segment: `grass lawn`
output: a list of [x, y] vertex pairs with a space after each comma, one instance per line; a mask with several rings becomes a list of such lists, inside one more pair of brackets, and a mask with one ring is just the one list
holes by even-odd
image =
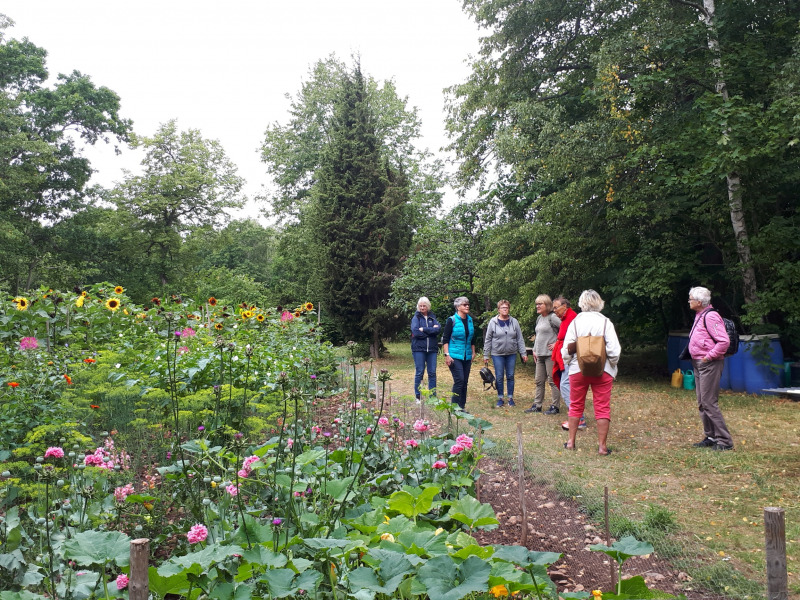
[[[494, 423], [488, 435], [498, 443], [497, 456], [512, 456], [516, 451], [516, 423], [522, 422], [527, 467], [535, 477], [554, 485], [565, 495], [576, 497], [589, 513], [597, 516], [605, 485], [613, 499], [612, 535], [630, 532], [651, 537], [661, 555], [670, 557], [677, 568], [689, 574], [696, 586], [734, 597], [762, 597], [765, 572], [763, 508], [773, 506], [785, 508], [787, 556], [790, 596], [800, 597], [800, 403], [773, 397], [723, 392], [719, 402], [735, 443], [734, 452], [716, 452], [691, 447], [703, 437], [694, 392], [670, 388], [668, 375], [659, 375], [659, 355], [622, 356], [619, 378], [612, 393], [612, 418], [608, 444], [614, 453], [609, 457], [598, 456], [591, 401], [587, 401], [588, 430], [578, 433], [576, 453], [563, 449], [566, 433], [559, 427], [565, 415], [523, 414], [534, 396], [533, 360], [524, 365], [518, 361], [515, 392], [516, 408], [495, 409], [496, 391], [484, 392], [478, 373], [482, 360], [473, 364], [467, 410]], [[414, 366], [408, 344], [389, 344], [390, 356], [375, 363], [377, 368], [387, 368], [393, 373], [392, 395], [412, 395]], [[439, 388], [448, 391], [453, 382], [441, 356], [438, 369]]]

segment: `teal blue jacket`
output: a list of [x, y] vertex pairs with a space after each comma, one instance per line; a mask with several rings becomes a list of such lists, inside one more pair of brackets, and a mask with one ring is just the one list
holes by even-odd
[[443, 342], [448, 344], [448, 353], [453, 358], [461, 360], [472, 360], [472, 346], [474, 342], [474, 327], [472, 317], [467, 315], [468, 328], [466, 332], [462, 320], [458, 315], [454, 315], [447, 318], [450, 323], [450, 327], [446, 327]]

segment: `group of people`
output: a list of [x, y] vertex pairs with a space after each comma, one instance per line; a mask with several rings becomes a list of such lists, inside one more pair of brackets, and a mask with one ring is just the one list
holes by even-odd
[[[535, 393], [532, 406], [523, 412], [529, 413], [560, 414], [562, 399], [567, 411], [567, 419], [561, 426], [569, 432], [564, 448], [575, 449], [577, 430], [586, 428], [584, 409], [588, 389], [592, 392], [600, 455], [611, 454], [607, 441], [610, 419], [610, 399], [621, 351], [620, 343], [613, 323], [603, 315], [604, 301], [596, 291], [589, 289], [581, 294], [578, 302], [581, 312], [577, 313], [563, 295], [552, 300], [548, 295], [539, 295], [535, 300], [537, 316], [532, 354], [535, 365]], [[459, 297], [454, 300], [455, 313], [447, 319], [443, 328], [432, 312], [429, 298], [421, 297], [411, 322], [412, 350], [415, 366], [414, 392], [418, 401], [423, 375], [427, 370], [429, 390], [434, 390], [437, 384], [436, 371], [439, 335], [442, 335], [442, 350], [453, 380], [452, 402], [466, 412], [467, 387], [475, 352], [475, 325], [471, 316], [469, 298]], [[726, 450], [734, 446], [718, 406], [719, 382], [728, 338], [721, 318], [710, 305], [710, 290], [697, 287], [690, 290], [690, 308], [696, 311], [695, 324], [690, 335], [689, 349], [695, 368], [698, 405], [706, 437], [694, 446]], [[487, 325], [483, 349], [484, 365], [492, 361], [495, 371], [498, 408], [506, 406], [514, 407], [515, 371], [517, 355], [525, 362], [529, 359], [520, 323], [510, 315], [509, 300], [497, 302], [497, 313]], [[605, 363], [600, 375], [589, 376], [583, 373], [577, 355], [578, 339], [589, 337], [603, 337], [605, 346]], [[552, 402], [547, 410], [543, 408], [548, 385]]]

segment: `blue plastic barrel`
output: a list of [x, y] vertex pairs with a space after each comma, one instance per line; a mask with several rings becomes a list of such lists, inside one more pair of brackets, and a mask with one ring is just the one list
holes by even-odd
[[691, 361], [682, 361], [678, 358], [680, 354], [689, 341], [689, 332], [669, 332], [667, 346], [668, 372], [673, 373], [677, 368], [683, 371], [693, 369]]
[[720, 381], [720, 389], [725, 390], [731, 390], [730, 378], [729, 357], [725, 357], [724, 361], [724, 366]]
[[740, 343], [737, 354], [730, 356], [725, 359], [726, 364], [725, 367], [728, 371], [729, 375], [729, 389], [736, 392], [745, 392], [744, 344]]
[[[748, 394], [763, 394], [764, 388], [776, 388], [781, 386], [781, 377], [783, 369], [783, 353], [778, 336], [750, 336], [754, 339], [743, 342], [739, 355], [744, 349], [743, 360], [743, 368], [745, 376], [745, 389]], [[754, 356], [752, 351], [757, 348], [761, 348], [765, 341], [768, 345], [766, 354], [762, 353]]]

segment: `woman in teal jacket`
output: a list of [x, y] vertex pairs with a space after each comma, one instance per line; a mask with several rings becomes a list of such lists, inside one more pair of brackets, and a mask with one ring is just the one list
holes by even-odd
[[454, 303], [456, 314], [448, 318], [443, 332], [443, 350], [446, 362], [453, 377], [452, 402], [458, 405], [462, 411], [465, 411], [467, 388], [472, 362], [475, 355], [474, 338], [475, 331], [472, 319], [469, 314], [469, 300], [465, 297], [460, 297], [455, 299]]

